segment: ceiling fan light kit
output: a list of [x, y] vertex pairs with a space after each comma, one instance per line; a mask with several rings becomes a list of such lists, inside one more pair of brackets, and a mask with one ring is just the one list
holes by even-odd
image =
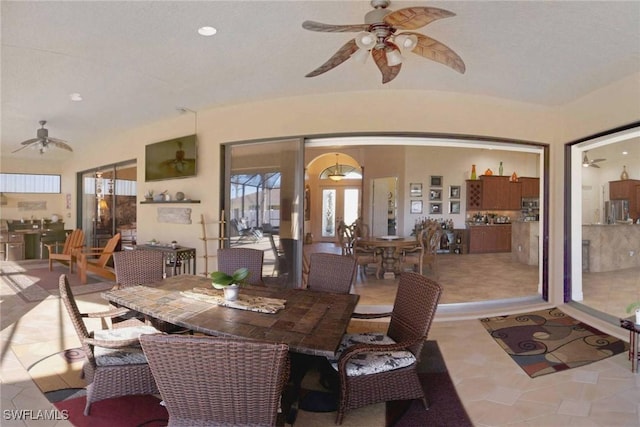
[[327, 61], [319, 67], [306, 75], [306, 77], [314, 77], [332, 69], [351, 58], [359, 62], [364, 63], [370, 52], [382, 75], [382, 84], [387, 83], [395, 78], [399, 73], [403, 60], [400, 50], [407, 51], [450, 67], [462, 74], [466, 71], [466, 67], [462, 59], [450, 48], [434, 39], [419, 33], [407, 32], [395, 34], [399, 30], [412, 30], [420, 28], [436, 20], [456, 15], [452, 12], [442, 9], [430, 7], [411, 7], [393, 11], [386, 8], [390, 5], [390, 0], [372, 0], [371, 5], [374, 9], [365, 15], [364, 24], [340, 25], [325, 24], [313, 21], [304, 21], [302, 27], [310, 31], [327, 32], [357, 32], [356, 36], [345, 44]]
[[13, 151], [13, 153], [17, 152], [25, 148], [29, 147], [40, 152], [41, 155], [48, 151], [51, 146], [72, 152], [74, 150], [66, 143], [68, 142], [48, 136], [48, 130], [44, 127], [47, 122], [44, 119], [39, 122], [41, 128], [37, 130], [37, 134], [36, 138], [31, 139], [21, 142], [22, 147], [19, 148]]

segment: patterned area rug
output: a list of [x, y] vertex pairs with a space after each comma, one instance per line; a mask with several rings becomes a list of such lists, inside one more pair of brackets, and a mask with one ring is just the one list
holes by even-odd
[[600, 331], [565, 314], [556, 308], [529, 313], [480, 319], [483, 325], [496, 341], [531, 378], [589, 364], [629, 350], [627, 343]]

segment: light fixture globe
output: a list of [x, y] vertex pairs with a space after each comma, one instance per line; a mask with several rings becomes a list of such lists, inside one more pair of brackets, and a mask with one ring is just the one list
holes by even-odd
[[346, 176], [341, 170], [338, 161], [338, 157], [340, 155], [336, 153], [336, 164], [333, 171], [329, 174], [327, 175], [329, 179], [336, 182], [341, 180], [345, 178]]
[[418, 40], [417, 36], [410, 34], [400, 34], [394, 37], [394, 41], [397, 46], [401, 49], [411, 51], [417, 46]]
[[356, 44], [360, 49], [364, 49], [368, 50], [374, 47], [377, 42], [377, 35], [371, 32], [364, 31], [358, 33], [355, 37]]

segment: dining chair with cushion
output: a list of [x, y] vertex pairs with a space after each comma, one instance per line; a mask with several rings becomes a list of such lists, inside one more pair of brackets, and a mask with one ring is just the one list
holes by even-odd
[[76, 252], [82, 249], [84, 245], [84, 231], [81, 229], [74, 229], [66, 236], [63, 246], [60, 242], [56, 242], [49, 244], [43, 244], [47, 247], [49, 254], [49, 271], [53, 271], [53, 261], [57, 261], [69, 265], [69, 274], [73, 273], [73, 267], [76, 261]]
[[338, 373], [340, 385], [340, 396], [336, 423], [341, 424], [347, 411], [372, 404], [387, 401], [421, 399], [426, 409], [428, 404], [418, 376], [417, 367], [422, 348], [427, 336], [434, 317], [442, 290], [440, 285], [428, 278], [413, 272], [406, 272], [401, 274], [392, 313], [354, 314], [352, 318], [367, 319], [390, 317], [390, 322], [386, 334], [373, 333], [345, 334], [336, 354], [337, 358], [329, 361]]
[[247, 268], [250, 274], [246, 280], [246, 284], [263, 286], [262, 271], [263, 267], [264, 251], [250, 248], [220, 248], [217, 252], [218, 271], [231, 275], [239, 268]]
[[375, 275], [379, 280], [382, 269], [382, 262], [383, 258], [379, 248], [366, 246], [361, 242], [356, 240], [353, 246], [353, 257], [355, 258], [357, 266], [363, 278], [366, 279], [366, 270], [368, 266], [372, 264], [376, 266]]
[[120, 233], [117, 233], [108, 240], [104, 247], [87, 248], [75, 253], [77, 259], [78, 273], [82, 284], [87, 284], [87, 273], [90, 272], [101, 276], [109, 280], [115, 280], [115, 271], [108, 264], [116, 249], [120, 240]]
[[400, 268], [403, 272], [407, 265], [415, 266], [415, 271], [422, 275], [423, 271], [423, 263], [425, 252], [425, 246], [429, 229], [421, 229], [416, 237], [416, 246], [409, 248], [403, 248], [401, 253], [400, 260], [401, 264]]
[[423, 270], [426, 265], [437, 278], [439, 273], [438, 268], [438, 251], [440, 247], [443, 231], [440, 226], [433, 226], [435, 227], [430, 227], [424, 241]]
[[312, 253], [309, 258], [307, 286], [310, 290], [327, 292], [348, 294], [355, 280], [356, 266], [356, 259], [350, 256], [327, 253]]
[[141, 335], [140, 340], [169, 415], [169, 426], [220, 425], [276, 425], [281, 396], [289, 377], [288, 345], [284, 344], [206, 336], [162, 335]]
[[114, 325], [114, 329], [98, 330], [90, 332], [84, 322], [83, 318], [105, 319], [123, 315], [129, 310], [125, 308], [113, 309], [107, 311], [92, 313], [81, 313], [79, 309], [69, 284], [67, 276], [63, 274], [59, 279], [59, 287], [60, 297], [66, 308], [79, 339], [86, 358], [82, 371], [83, 376], [88, 384], [84, 415], [89, 416], [92, 403], [102, 400], [120, 396], [158, 393], [158, 389], [139, 342], [139, 337], [143, 334], [156, 334], [158, 330], [133, 319]]

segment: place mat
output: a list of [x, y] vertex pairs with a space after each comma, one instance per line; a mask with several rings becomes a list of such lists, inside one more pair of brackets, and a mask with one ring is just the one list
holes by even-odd
[[274, 314], [285, 307], [286, 300], [273, 298], [245, 295], [240, 292], [236, 301], [226, 301], [222, 293], [211, 289], [195, 288], [191, 291], [182, 291], [180, 294], [186, 297], [226, 307], [251, 311]]
[[556, 308], [533, 312], [480, 319], [482, 324], [496, 341], [527, 374], [532, 378], [589, 364], [628, 351], [628, 344], [623, 341], [602, 332], [565, 314]]

